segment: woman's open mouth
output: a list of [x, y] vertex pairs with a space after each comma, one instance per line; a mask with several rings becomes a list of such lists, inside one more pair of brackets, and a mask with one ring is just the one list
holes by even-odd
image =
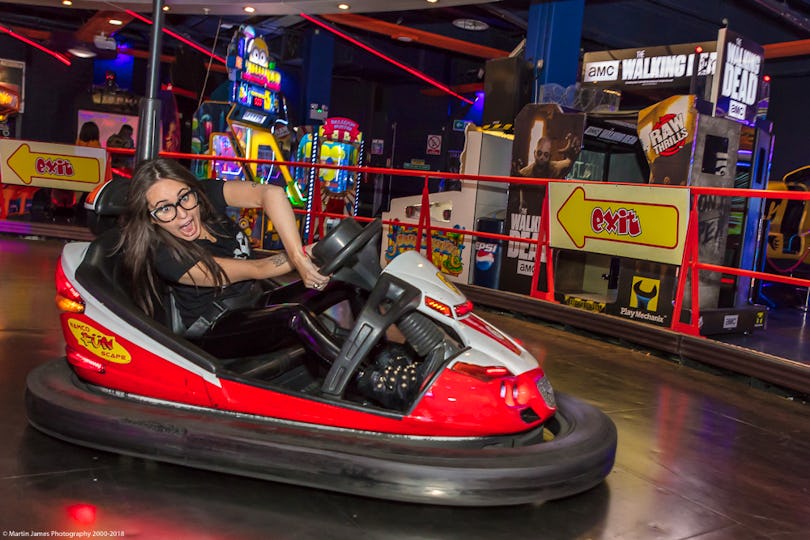
[[189, 219], [180, 225], [179, 226], [179, 230], [182, 235], [187, 238], [194, 239], [198, 233], [198, 227], [193, 219]]

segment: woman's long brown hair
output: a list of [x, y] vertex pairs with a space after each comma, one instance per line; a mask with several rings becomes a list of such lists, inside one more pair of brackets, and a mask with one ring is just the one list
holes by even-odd
[[[155, 310], [154, 299], [163, 304], [163, 291], [154, 261], [155, 252], [160, 243], [164, 244], [176, 260], [199, 260], [213, 279], [217, 289], [229, 283], [226, 275], [207, 250], [192, 242], [176, 238], [152, 221], [146, 193], [160, 179], [171, 179], [185, 184], [191, 189], [199, 189], [199, 181], [189, 170], [172, 159], [158, 158], [142, 162], [136, 167], [129, 185], [126, 208], [123, 218], [122, 233], [117, 249], [123, 255], [123, 270], [131, 284], [131, 295], [138, 307], [151, 317]], [[200, 213], [202, 224], [210, 226], [226, 218], [217, 215], [204, 193], [198, 191]]]

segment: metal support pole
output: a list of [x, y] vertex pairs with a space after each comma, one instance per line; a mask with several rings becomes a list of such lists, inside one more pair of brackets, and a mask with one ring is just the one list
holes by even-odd
[[533, 68], [535, 78], [533, 102], [539, 102], [540, 86], [549, 83], [559, 84], [565, 87], [573, 84], [577, 81], [585, 0], [554, 0], [552, 1], [533, 1], [530, 6], [525, 51], [525, 58]]
[[163, 0], [153, 0], [153, 21], [150, 39], [150, 52], [147, 77], [146, 96], [141, 100], [139, 110], [139, 121], [138, 140], [136, 150], [136, 162], [156, 158], [160, 150], [160, 132], [161, 104], [157, 97], [160, 80], [160, 59], [162, 47], [163, 17]]

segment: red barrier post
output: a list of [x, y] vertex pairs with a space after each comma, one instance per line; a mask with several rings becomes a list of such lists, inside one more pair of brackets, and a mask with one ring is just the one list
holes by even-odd
[[416, 248], [417, 252], [421, 252], [423, 233], [426, 234], [426, 251], [425, 256], [431, 263], [433, 259], [432, 244], [431, 217], [430, 212], [429, 185], [429, 175], [425, 175], [424, 179], [419, 217], [417, 232], [417, 243]]
[[[682, 261], [679, 273], [672, 318], [670, 329], [692, 335], [699, 335], [699, 314], [698, 281], [697, 267], [699, 255], [698, 234], [698, 200], [700, 195], [696, 193], [693, 197], [692, 206], [690, 213]], [[687, 278], [691, 273], [691, 317], [689, 323], [681, 323], [683, 300]]]
[[[532, 297], [556, 303], [554, 283], [553, 254], [550, 244], [549, 227], [550, 227], [549, 208], [549, 190], [547, 185], [544, 196], [541, 213], [540, 227], [536, 244], [536, 254], [530, 294]], [[546, 266], [546, 291], [538, 291], [539, 276], [544, 257]]]

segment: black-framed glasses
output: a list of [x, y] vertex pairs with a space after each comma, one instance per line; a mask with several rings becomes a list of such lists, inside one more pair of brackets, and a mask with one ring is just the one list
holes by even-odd
[[177, 215], [177, 208], [178, 206], [188, 211], [196, 208], [199, 204], [199, 198], [196, 191], [192, 189], [181, 196], [176, 203], [170, 204], [163, 204], [148, 213], [157, 220], [166, 223], [173, 221]]

